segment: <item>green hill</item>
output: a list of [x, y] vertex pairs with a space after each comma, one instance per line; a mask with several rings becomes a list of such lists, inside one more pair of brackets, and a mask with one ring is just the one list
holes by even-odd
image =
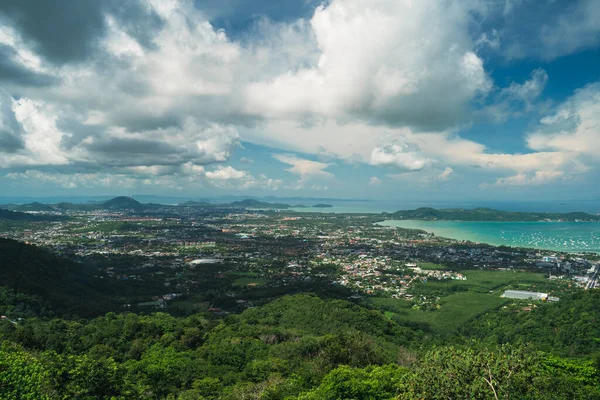
[[214, 207], [214, 204], [207, 202], [203, 201], [197, 202], [199, 201], [188, 201], [177, 205], [183, 207]]
[[110, 209], [139, 209], [144, 208], [144, 205], [132, 198], [124, 196], [119, 196], [107, 201], [100, 204], [101, 208]]
[[55, 255], [43, 249], [12, 240], [0, 238], [0, 285], [12, 293], [33, 296], [50, 307], [57, 314], [95, 315], [99, 310], [104, 310], [110, 302], [106, 297], [95, 288], [93, 272], [83, 265]]
[[503, 211], [486, 208], [478, 208], [470, 210], [466, 209], [436, 209], [427, 207], [424, 207], [413, 210], [403, 210], [392, 213], [391, 216], [395, 219], [428, 220], [480, 221], [509, 222], [561, 221], [580, 221], [593, 222], [600, 221], [600, 216], [589, 214], [583, 212], [561, 213], [514, 212]]

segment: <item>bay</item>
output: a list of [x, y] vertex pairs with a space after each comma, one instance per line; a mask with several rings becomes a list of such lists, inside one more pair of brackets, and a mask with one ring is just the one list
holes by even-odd
[[437, 236], [460, 240], [466, 240], [474, 242], [495, 245], [501, 245], [542, 249], [569, 252], [591, 252], [600, 253], [600, 223], [594, 222], [487, 222], [453, 221], [387, 220], [379, 223], [380, 225], [422, 230], [433, 233]]

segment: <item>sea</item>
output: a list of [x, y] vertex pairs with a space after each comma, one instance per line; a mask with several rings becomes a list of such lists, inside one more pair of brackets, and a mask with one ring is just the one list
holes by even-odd
[[[589, 252], [600, 253], [600, 223], [594, 222], [487, 222], [388, 220], [380, 223], [381, 225], [424, 230], [438, 236], [481, 243], [569, 252]], [[600, 214], [600, 201], [542, 202], [438, 202], [434, 203], [382, 202], [330, 203], [335, 207], [327, 208], [303, 208], [293, 209], [299, 212], [369, 213], [393, 212], [399, 210], [412, 209], [425, 206], [437, 208], [470, 208], [485, 207], [507, 211], [564, 213], [578, 211], [583, 211], [592, 214]]]
[[422, 230], [433, 233], [438, 236], [461, 240], [468, 240], [473, 242], [516, 247], [522, 247], [570, 252], [589, 252], [600, 253], [600, 223], [596, 222], [486, 222], [442, 221], [390, 220], [379, 223], [380, 225]]

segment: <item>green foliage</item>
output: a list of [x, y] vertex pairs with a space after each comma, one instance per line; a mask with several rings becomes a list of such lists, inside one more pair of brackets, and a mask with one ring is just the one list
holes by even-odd
[[50, 387], [49, 372], [38, 358], [16, 346], [11, 346], [8, 342], [4, 342], [0, 348], [0, 398], [8, 400], [38, 400], [49, 399], [53, 398], [53, 392]]
[[[480, 399], [510, 398], [529, 399], [600, 398], [597, 382], [599, 377], [598, 362], [588, 359], [569, 359], [520, 345], [499, 345], [469, 341], [468, 345], [432, 348], [423, 344], [422, 337], [410, 329], [400, 326], [379, 312], [340, 300], [324, 300], [312, 295], [285, 296], [271, 303], [226, 318], [220, 322], [211, 322], [198, 315], [180, 319], [164, 313], [147, 315], [109, 313], [91, 320], [35, 319], [0, 324], [0, 399], [149, 399], [262, 399], [266, 400], [305, 399]], [[584, 320], [595, 304], [587, 293], [582, 299], [591, 303], [582, 311], [570, 310], [573, 321]]]
[[572, 365], [572, 362], [558, 359], [534, 352], [524, 347], [505, 345], [492, 349], [460, 348], [449, 347], [432, 350], [423, 357], [407, 381], [406, 391], [399, 398], [412, 399], [426, 398], [431, 399], [498, 399], [502, 398], [537, 399], [596, 398], [600, 393], [595, 385], [589, 385], [590, 381], [583, 381], [581, 376], [591, 372], [578, 370], [578, 374], [565, 373], [566, 369], [562, 365]]
[[527, 303], [517, 303], [512, 306], [501, 309], [495, 312], [486, 313], [463, 327], [460, 332], [468, 337], [477, 338], [491, 344], [516, 343], [521, 342], [530, 343], [541, 350], [564, 356], [576, 357], [600, 353], [600, 295], [600, 291], [580, 291], [562, 298], [559, 302], [550, 304], [538, 303], [529, 311], [524, 310]]
[[307, 400], [335, 400], [352, 399], [375, 400], [385, 400], [394, 398], [402, 389], [404, 385], [405, 377], [408, 371], [395, 365], [387, 365], [379, 367], [368, 367], [364, 369], [353, 368], [346, 366], [341, 366], [326, 375], [319, 386], [313, 390], [301, 396], [300, 399]]
[[[97, 315], [99, 311], [111, 306], [109, 299], [96, 289], [92, 271], [85, 266], [57, 256], [37, 247], [24, 244], [16, 241], [0, 238], [0, 271], [3, 277], [2, 281], [4, 296], [13, 296], [19, 294], [23, 294], [31, 296], [28, 300], [27, 308], [21, 316], [26, 316], [40, 308], [44, 308], [43, 303], [49, 304], [55, 314], [77, 314], [83, 316]], [[12, 302], [10, 301], [1, 305], [5, 307]]]

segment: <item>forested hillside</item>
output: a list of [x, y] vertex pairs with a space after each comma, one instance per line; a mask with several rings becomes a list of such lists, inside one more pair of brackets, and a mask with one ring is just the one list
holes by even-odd
[[553, 304], [539, 304], [531, 309], [518, 302], [492, 309], [471, 319], [455, 336], [420, 328], [377, 308], [377, 303], [360, 305], [344, 300], [323, 298], [326, 293], [285, 296], [259, 307], [250, 308], [241, 313], [220, 317], [207, 312], [178, 317], [162, 312], [147, 314], [127, 312], [112, 301], [115, 289], [95, 280], [92, 267], [66, 260], [39, 248], [8, 240], [0, 240], [0, 268], [3, 278], [0, 296], [0, 341], [0, 399], [200, 399], [482, 399], [589, 399], [600, 398], [600, 333], [597, 322], [600, 318], [600, 291], [579, 291]]
[[418, 334], [387, 319], [382, 313], [338, 300], [323, 300], [311, 295], [297, 295], [283, 298], [267, 305], [216, 321], [200, 314], [178, 319], [164, 313], [145, 315], [111, 313], [91, 320], [31, 319], [16, 324], [6, 321], [0, 323], [0, 334], [3, 341], [0, 360], [0, 397], [8, 399], [98, 398], [251, 399], [394, 399], [543, 398], [547, 399], [598, 398], [598, 365], [594, 358], [562, 358], [525, 344], [484, 345], [478, 340], [452, 347], [424, 345]]
[[55, 255], [37, 247], [24, 244], [16, 241], [0, 238], [0, 271], [2, 278], [0, 282], [0, 312], [8, 314], [15, 310], [10, 307], [19, 307], [17, 315], [59, 315], [72, 314], [82, 316], [92, 316], [105, 311], [111, 307], [111, 300], [101, 292], [102, 283], [93, 277], [93, 271], [85, 266]]

